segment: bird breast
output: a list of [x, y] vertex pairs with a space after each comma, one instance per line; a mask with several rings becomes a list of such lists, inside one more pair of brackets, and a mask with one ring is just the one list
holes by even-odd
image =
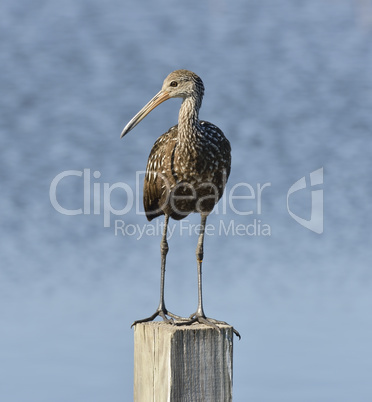
[[191, 212], [198, 212], [209, 213], [222, 195], [230, 170], [230, 144], [218, 128], [206, 122], [201, 122], [202, 130], [191, 133], [189, 131], [187, 138], [179, 132], [177, 126], [172, 127], [169, 131], [161, 136], [155, 143], [149, 157], [144, 186], [144, 203], [147, 216], [150, 219], [161, 214], [160, 210], [176, 219], [180, 219]]

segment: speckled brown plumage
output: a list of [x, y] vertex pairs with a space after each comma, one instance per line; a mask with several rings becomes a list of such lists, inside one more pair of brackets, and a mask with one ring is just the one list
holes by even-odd
[[222, 196], [226, 182], [230, 173], [231, 159], [231, 149], [228, 141], [219, 128], [208, 122], [200, 121], [200, 135], [190, 135], [187, 142], [179, 137], [178, 125], [173, 127], [156, 141], [150, 153], [147, 165], [143, 191], [144, 197], [144, 206], [147, 218], [150, 220], [165, 213], [178, 220], [193, 212], [209, 214]]

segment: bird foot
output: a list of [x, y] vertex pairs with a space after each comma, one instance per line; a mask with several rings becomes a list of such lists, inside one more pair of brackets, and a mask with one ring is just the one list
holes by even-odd
[[[182, 320], [183, 318], [170, 312], [165, 308], [158, 308], [154, 314], [146, 318], [134, 321], [132, 325], [131, 324], [131, 328], [137, 324], [140, 323], [148, 322], [153, 321], [158, 315], [162, 318], [165, 323], [173, 324], [175, 319], [176, 320]], [[170, 318], [166, 317], [169, 316]]]
[[[219, 332], [220, 332], [220, 327], [219, 329], [218, 325], [226, 325], [230, 326], [229, 324], [223, 321], [216, 320], [212, 318], [209, 318], [204, 315], [198, 314], [199, 313], [194, 313], [187, 319], [183, 318], [179, 318], [172, 322], [173, 325], [181, 326], [184, 325], [190, 325], [196, 322], [206, 325], [215, 329]], [[232, 328], [234, 333], [239, 339], [240, 341], [241, 337], [241, 336], [237, 330], [233, 327]]]

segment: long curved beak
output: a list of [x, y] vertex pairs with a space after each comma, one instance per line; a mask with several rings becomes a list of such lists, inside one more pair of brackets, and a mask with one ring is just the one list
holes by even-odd
[[169, 99], [170, 95], [166, 92], [162, 90], [161, 90], [130, 120], [123, 130], [120, 137], [121, 138], [123, 137], [130, 131], [143, 119], [155, 108], [163, 102]]

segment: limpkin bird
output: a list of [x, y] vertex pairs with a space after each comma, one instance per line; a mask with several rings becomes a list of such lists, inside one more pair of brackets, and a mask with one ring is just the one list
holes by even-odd
[[[197, 322], [217, 328], [216, 324], [227, 323], [206, 317], [203, 307], [202, 290], [202, 267], [204, 234], [207, 217], [223, 194], [224, 188], [230, 172], [231, 160], [231, 151], [230, 144], [220, 129], [211, 123], [204, 121], [200, 121], [198, 117], [204, 92], [204, 86], [200, 77], [191, 71], [182, 69], [171, 72], [164, 81], [162, 88], [129, 122], [122, 131], [121, 138], [130, 131], [158, 105], [171, 98], [182, 98], [183, 100], [179, 113], [178, 125], [172, 127], [156, 141], [149, 155], [144, 182], [144, 210], [149, 221], [161, 215], [165, 215], [164, 227], [161, 242], [161, 274], [160, 303], [154, 314], [147, 318], [135, 321], [133, 325], [142, 322], [151, 321], [159, 315], [164, 321], [178, 325], [187, 325]], [[166, 256], [168, 252], [167, 231], [169, 217], [179, 221], [194, 212], [200, 213], [201, 217], [200, 231], [196, 250], [198, 281], [198, 304], [196, 312], [188, 318], [182, 318], [168, 311], [165, 305], [164, 296], [164, 291]], [[240, 337], [238, 331], [233, 331]]]

